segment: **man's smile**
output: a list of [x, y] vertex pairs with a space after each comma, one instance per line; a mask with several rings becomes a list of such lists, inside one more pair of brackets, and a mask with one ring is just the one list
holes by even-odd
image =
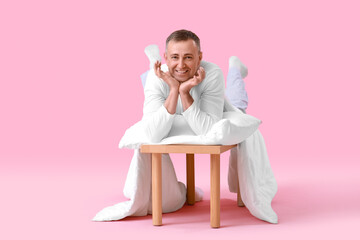
[[184, 74], [188, 72], [188, 70], [175, 70], [176, 72], [180, 74]]

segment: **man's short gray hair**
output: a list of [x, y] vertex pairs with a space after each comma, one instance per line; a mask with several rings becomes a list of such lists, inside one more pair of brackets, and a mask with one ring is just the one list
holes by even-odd
[[194, 41], [198, 48], [199, 52], [200, 52], [200, 40], [198, 36], [194, 33], [188, 30], [182, 29], [180, 30], [178, 30], [170, 34], [166, 40], [166, 49], [167, 47], [169, 42], [173, 40], [174, 41], [178, 42], [181, 41], [186, 41], [189, 39], [195, 40]]

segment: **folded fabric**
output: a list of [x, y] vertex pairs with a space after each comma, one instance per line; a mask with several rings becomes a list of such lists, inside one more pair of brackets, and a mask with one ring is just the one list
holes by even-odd
[[[223, 118], [212, 126], [210, 130], [204, 135], [197, 135], [191, 130], [181, 114], [173, 116], [164, 115], [173, 119], [174, 130], [170, 131], [167, 137], [156, 142], [150, 141], [149, 136], [154, 129], [147, 124], [147, 117], [127, 129], [119, 144], [119, 148], [128, 148], [135, 149], [134, 154], [129, 170], [124, 189], [124, 193], [130, 200], [105, 208], [94, 217], [93, 221], [105, 221], [122, 219], [127, 216], [143, 216], [151, 213], [151, 172], [150, 155], [140, 153], [139, 149], [142, 144], [189, 144], [222, 145], [239, 144], [231, 150], [229, 165], [228, 180], [230, 192], [237, 192], [238, 186], [240, 186], [242, 200], [252, 215], [262, 220], [272, 223], [278, 223], [278, 218], [271, 206], [271, 202], [277, 191], [277, 184], [270, 165], [264, 140], [258, 128], [261, 123], [259, 119], [244, 113], [233, 106], [225, 99], [224, 106]], [[163, 212], [172, 212], [182, 207], [186, 199], [186, 193], [185, 184], [178, 182], [169, 154], [162, 154], [163, 173]], [[197, 189], [198, 201], [202, 196], [201, 192]], [[164, 107], [158, 111], [166, 111]]]

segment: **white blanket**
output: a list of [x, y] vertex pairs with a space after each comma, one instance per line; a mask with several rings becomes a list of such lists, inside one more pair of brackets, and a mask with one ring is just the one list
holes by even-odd
[[[228, 180], [230, 192], [236, 192], [240, 183], [242, 200], [252, 215], [258, 218], [271, 223], [277, 223], [278, 219], [276, 214], [271, 207], [271, 202], [277, 190], [277, 184], [270, 166], [263, 137], [257, 129], [261, 121], [236, 109], [225, 100], [223, 119], [214, 124], [208, 133], [204, 135], [189, 135], [185, 129], [186, 135], [182, 135], [181, 126], [180, 122], [177, 134], [164, 139], [160, 142], [155, 144], [191, 144], [219, 145], [238, 144], [237, 148], [231, 149]], [[95, 221], [108, 221], [121, 219], [127, 216], [144, 216], [151, 212], [151, 164], [150, 155], [140, 153], [138, 149], [143, 144], [154, 144], [147, 137], [146, 119], [144, 119], [128, 129], [119, 144], [119, 148], [131, 148], [136, 150], [130, 166], [124, 190], [125, 196], [129, 198], [129, 201], [119, 203], [105, 208], [96, 215], [93, 219]], [[163, 154], [162, 166], [163, 178], [163, 212], [170, 212], [175, 211], [182, 207], [186, 199], [186, 190], [184, 184], [177, 181], [174, 169], [168, 154]], [[197, 200], [201, 199], [201, 193], [197, 191]]]

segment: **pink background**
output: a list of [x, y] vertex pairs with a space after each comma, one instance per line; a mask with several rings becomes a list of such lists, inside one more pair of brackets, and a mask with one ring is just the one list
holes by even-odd
[[[181, 231], [190, 235], [199, 229], [206, 235], [212, 233], [206, 221], [189, 229], [183, 216], [192, 212], [175, 213], [184, 221], [177, 225], [177, 218], [166, 228], [152, 228], [150, 217], [112, 223], [94, 223], [89, 221], [99, 209], [125, 199], [121, 193], [132, 151], [118, 149], [117, 145], [125, 130], [141, 118], [143, 98], [140, 76], [149, 66], [143, 50], [147, 44], [158, 44], [163, 55], [165, 39], [172, 31], [183, 28], [194, 31], [201, 39], [204, 59], [218, 64], [226, 76], [229, 56], [236, 55], [249, 67], [249, 75], [245, 80], [250, 100], [248, 112], [264, 121], [260, 128], [265, 138], [271, 163], [279, 184], [279, 192], [272, 203], [280, 221], [279, 225], [269, 225], [252, 218], [245, 209], [241, 212], [251, 224], [240, 222], [228, 230], [227, 234], [244, 234], [261, 239], [263, 235], [289, 238], [295, 229], [304, 234], [317, 231], [329, 237], [349, 235], [360, 220], [360, 179], [357, 175], [359, 164], [358, 140], [360, 115], [358, 114], [359, 104], [360, 22], [358, 1], [222, 1], [216, 4], [205, 1], [54, 1], [35, 1], [1, 1], [0, 6], [0, 151], [1, 221], [3, 239], [19, 239], [30, 234], [38, 239], [64, 239], [65, 235], [56, 235], [59, 231], [90, 239], [101, 236], [118, 237], [122, 234], [139, 234], [135, 229], [142, 225], [145, 233], [162, 232], [163, 236]], [[199, 182], [208, 197], [207, 173], [199, 172]], [[226, 156], [223, 162], [222, 183], [226, 196]], [[175, 162], [180, 180], [184, 175], [182, 165]], [[208, 170], [208, 161], [197, 162], [198, 168]], [[229, 218], [229, 223], [237, 221], [235, 216]]]

